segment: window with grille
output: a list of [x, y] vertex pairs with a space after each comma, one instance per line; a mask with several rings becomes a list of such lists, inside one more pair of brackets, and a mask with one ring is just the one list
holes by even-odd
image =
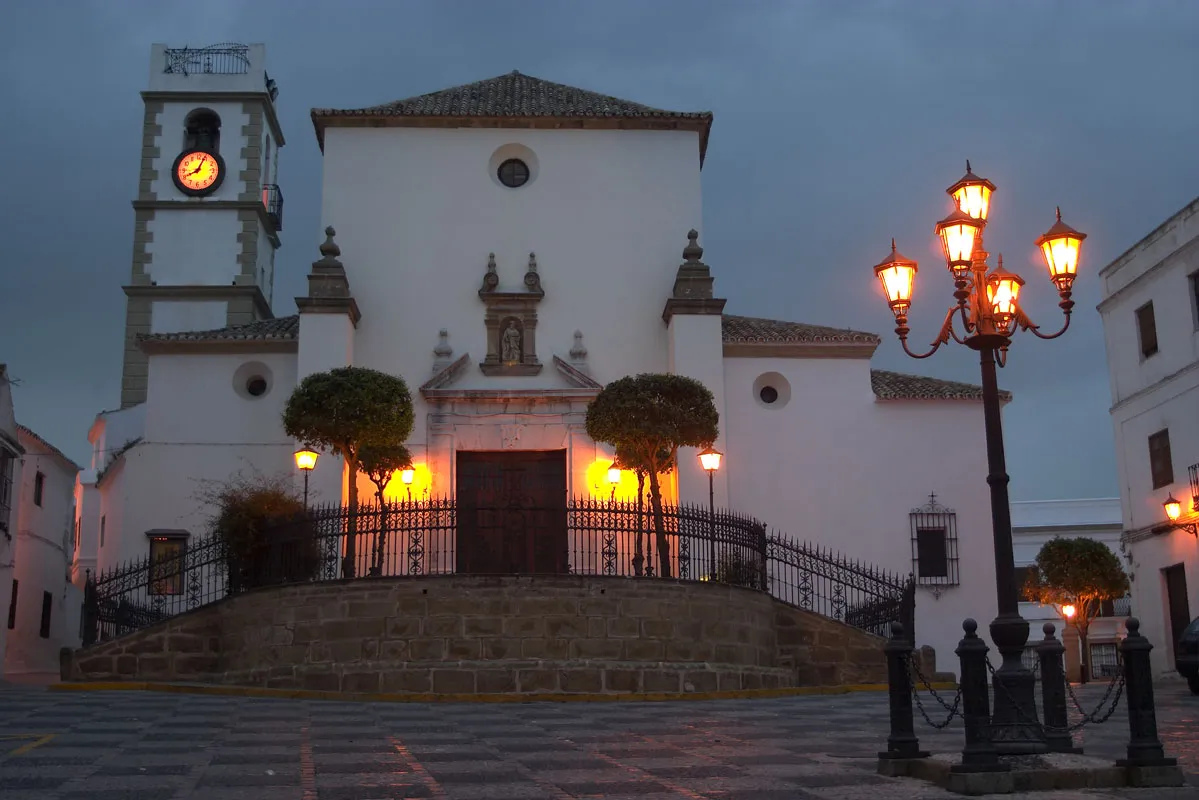
[[1148, 441], [1152, 488], [1156, 489], [1170, 485], [1174, 482], [1171, 448], [1168, 429], [1164, 429], [1149, 436]]
[[937, 587], [958, 585], [958, 540], [956, 526], [956, 512], [936, 502], [936, 494], [931, 494], [927, 504], [910, 512], [913, 571], [920, 585]]
[[43, 503], [45, 480], [45, 474], [39, 471], [35, 473], [34, 486], [34, 492], [33, 501], [35, 505], [41, 507]]
[[1098, 643], [1090, 645], [1091, 657], [1091, 676], [1097, 678], [1110, 678], [1116, 675], [1121, 668], [1120, 655], [1116, 643]]
[[175, 595], [183, 593], [183, 560], [185, 552], [186, 539], [180, 536], [155, 536], [150, 536], [150, 583], [149, 594], [154, 595]]
[[43, 591], [43, 599], [39, 634], [40, 638], [47, 639], [50, 635], [50, 631], [52, 607], [52, 594], [47, 591]]

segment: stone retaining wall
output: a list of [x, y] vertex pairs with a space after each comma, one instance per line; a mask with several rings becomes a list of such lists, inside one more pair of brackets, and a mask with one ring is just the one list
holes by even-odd
[[881, 639], [817, 615], [793, 609], [760, 592], [717, 584], [583, 576], [523, 577], [426, 576], [422, 578], [362, 579], [257, 590], [177, 617], [142, 631], [76, 651], [64, 659], [63, 680], [179, 681], [356, 692], [435, 693], [577, 693], [678, 692], [886, 682]]

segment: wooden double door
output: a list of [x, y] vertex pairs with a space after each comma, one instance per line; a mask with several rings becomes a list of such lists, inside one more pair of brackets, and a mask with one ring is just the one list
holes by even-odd
[[460, 574], [560, 574], [568, 571], [567, 498], [566, 450], [549, 451], [458, 451], [456, 469], [457, 540], [456, 545], [456, 571]]

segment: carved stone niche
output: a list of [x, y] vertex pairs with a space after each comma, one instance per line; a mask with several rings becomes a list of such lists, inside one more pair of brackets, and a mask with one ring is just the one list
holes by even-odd
[[485, 324], [487, 335], [487, 354], [480, 366], [481, 371], [487, 376], [529, 376], [539, 374], [543, 366], [536, 356], [535, 337], [537, 320], [536, 307], [544, 295], [537, 272], [535, 256], [530, 253], [530, 263], [525, 278], [526, 292], [496, 292], [498, 283], [493, 255], [489, 260], [488, 272], [478, 293], [485, 305]]

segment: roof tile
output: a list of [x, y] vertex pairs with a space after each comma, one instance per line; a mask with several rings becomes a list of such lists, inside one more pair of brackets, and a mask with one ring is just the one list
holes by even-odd
[[724, 343], [759, 343], [782, 344], [786, 343], [879, 344], [882, 340], [877, 334], [853, 330], [760, 318], [729, 315], [722, 315], [722, 334]]
[[711, 120], [711, 112], [680, 112], [661, 109], [574, 87], [548, 81], [514, 71], [504, 75], [370, 107], [354, 109], [312, 109], [312, 117], [377, 116], [447, 117], [474, 117], [659, 118]]
[[247, 324], [204, 331], [186, 331], [139, 335], [139, 341], [182, 342], [227, 341], [236, 340], [297, 340], [299, 330], [299, 315], [291, 315]]
[[[918, 399], [951, 400], [982, 400], [982, 387], [972, 384], [881, 370], [871, 370], [871, 383], [875, 395], [881, 400]], [[1010, 392], [1000, 390], [1000, 399], [1004, 401], [1011, 400], [1012, 396]]]

